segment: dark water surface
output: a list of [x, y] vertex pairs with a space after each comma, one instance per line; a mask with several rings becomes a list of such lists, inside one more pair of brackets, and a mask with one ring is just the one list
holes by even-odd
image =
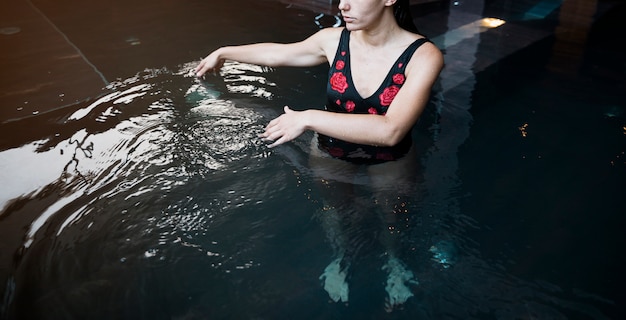
[[[599, 1], [592, 21], [574, 23], [586, 36], [565, 38], [558, 32], [567, 22], [566, 4], [541, 19], [524, 20], [519, 12], [530, 12], [538, 2], [480, 2], [483, 13], [508, 20], [505, 26], [452, 41], [470, 10], [455, 14], [455, 7], [416, 6], [418, 26], [436, 41], [445, 38], [446, 67], [427, 110], [413, 132], [420, 168], [416, 190], [402, 202], [402, 216], [392, 233], [397, 241], [397, 253], [419, 283], [410, 285], [413, 297], [391, 313], [385, 309], [385, 248], [376, 240], [388, 226], [377, 218], [380, 200], [366, 175], [359, 173], [352, 184], [354, 195], [338, 190], [336, 196], [346, 198], [345, 210], [356, 253], [350, 264], [349, 303], [331, 302], [319, 277], [335, 256], [322, 218], [329, 208], [308, 161], [309, 134], [276, 149], [269, 149], [256, 137], [268, 121], [280, 114], [285, 104], [297, 109], [318, 108], [323, 104], [327, 67], [275, 69], [229, 62], [220, 74], [198, 79], [189, 75], [199, 58], [220, 45], [264, 41], [297, 41], [317, 30], [316, 12], [274, 1], [125, 1], [126, 2], [22, 1], [24, 13], [43, 20], [63, 48], [82, 66], [65, 70], [59, 78], [29, 78], [30, 68], [3, 75], [2, 85], [13, 94], [2, 95], [0, 135], [0, 319], [474, 319], [621, 319], [625, 314], [623, 288], [626, 167], [625, 54], [614, 46], [611, 33], [624, 28], [624, 5]], [[10, 55], [5, 44], [19, 45], [25, 55], [35, 43], [24, 26], [19, 33], [2, 37], [4, 55]], [[55, 50], [28, 63], [45, 71]], [[50, 83], [25, 92], [21, 89], [40, 80]], [[333, 17], [317, 17], [322, 26], [333, 25]]]

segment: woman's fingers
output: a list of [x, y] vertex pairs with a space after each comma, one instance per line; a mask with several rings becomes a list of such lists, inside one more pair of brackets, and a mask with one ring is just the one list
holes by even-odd
[[198, 77], [202, 76], [208, 69], [206, 58], [205, 58], [196, 66], [195, 70]]
[[266, 127], [264, 132], [259, 136], [265, 141], [271, 141], [273, 142], [267, 146], [271, 148], [292, 140], [299, 135], [298, 128], [294, 128], [295, 123], [293, 117], [295, 116], [294, 111], [289, 108], [290, 107], [285, 106], [284, 109], [285, 113], [274, 119], [270, 121]]
[[215, 68], [211, 68], [208, 64], [200, 64], [196, 69], [196, 75], [197, 77], [201, 77], [209, 71], [210, 70]]
[[283, 136], [277, 140], [272, 142], [272, 143], [267, 145], [268, 148], [272, 148], [281, 144], [288, 141]]
[[290, 140], [286, 138], [285, 131], [279, 126], [280, 122], [280, 118], [276, 118], [269, 123], [265, 130], [260, 136], [262, 140], [268, 142], [273, 142], [267, 146], [270, 148], [272, 148]]
[[221, 68], [223, 66], [224, 62], [223, 60], [217, 60], [213, 59], [211, 55], [210, 55], [205, 58], [197, 65], [195, 69], [197, 78], [198, 77], [200, 77], [207, 73], [207, 72], [212, 71], [214, 73], [218, 72]]
[[266, 129], [264, 133], [260, 135], [263, 140], [268, 141], [276, 141], [282, 137], [284, 136], [284, 134], [280, 129], [275, 126], [271, 126]]

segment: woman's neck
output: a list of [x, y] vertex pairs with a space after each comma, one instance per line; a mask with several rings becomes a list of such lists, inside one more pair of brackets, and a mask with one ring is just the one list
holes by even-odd
[[375, 48], [383, 47], [394, 43], [402, 39], [402, 37], [404, 30], [399, 27], [391, 10], [389, 10], [382, 15], [378, 23], [366, 28], [359, 30], [353, 33], [358, 40], [360, 42], [365, 46]]
[[353, 33], [355, 38], [360, 44], [366, 48], [377, 49], [383, 49], [390, 46], [400, 45], [406, 43], [409, 39], [406, 38], [407, 32], [394, 23], [395, 24], [382, 28], [363, 30], [359, 30]]

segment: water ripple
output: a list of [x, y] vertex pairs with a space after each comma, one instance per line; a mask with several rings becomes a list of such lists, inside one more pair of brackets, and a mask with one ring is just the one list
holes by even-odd
[[[84, 127], [63, 140], [57, 135], [54, 139], [33, 142], [22, 147], [3, 151], [2, 167], [17, 172], [13, 192], [3, 192], [5, 209], [16, 203], [27, 201], [49, 189], [63, 190], [62, 195], [30, 224], [23, 243], [24, 248], [29, 248], [37, 239], [39, 232], [47, 228], [53, 228], [57, 237], [55, 241], [62, 242], [62, 235], [74, 226], [94, 228], [103, 217], [95, 217], [95, 212], [100, 212], [103, 200], [113, 206], [122, 199], [118, 213], [129, 212], [122, 203], [132, 203], [138, 213], [138, 207], [148, 206], [193, 181], [210, 177], [215, 181], [232, 177], [233, 173], [249, 171], [257, 166], [258, 160], [267, 157], [267, 149], [257, 136], [264, 126], [265, 118], [254, 110], [259, 106], [220, 99], [229, 89], [216, 89], [214, 85], [187, 75], [191, 65], [183, 65], [180, 70], [172, 72], [165, 69], [147, 70], [131, 78], [114, 82], [109, 85], [111, 92], [67, 116], [64, 126], [71, 128], [79, 126]], [[176, 222], [171, 221], [166, 224], [181, 232], [187, 232], [208, 223], [214, 213], [206, 212], [207, 208], [193, 208], [191, 217], [184, 212], [177, 212], [175, 216], [187, 219]], [[240, 74], [251, 66], [231, 65], [232, 76], [227, 82], [256, 86], [269, 84], [259, 75], [251, 77]], [[263, 201], [243, 196], [231, 199], [228, 193], [225, 199], [219, 200], [221, 210]], [[124, 217], [120, 230], [144, 229], [146, 224]], [[19, 159], [50, 163], [26, 174], [27, 168], [20, 165]], [[159, 255], [162, 251], [148, 251], [147, 257]], [[156, 228], [161, 228], [164, 224], [155, 218]], [[250, 91], [250, 96], [258, 96]], [[4, 210], [9, 215], [12, 210]]]

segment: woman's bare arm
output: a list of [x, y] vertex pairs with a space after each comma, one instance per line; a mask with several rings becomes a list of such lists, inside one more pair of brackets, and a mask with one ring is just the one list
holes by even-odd
[[306, 130], [312, 130], [319, 133], [354, 143], [383, 146], [392, 146], [396, 144], [403, 138], [416, 122], [425, 107], [430, 95], [431, 89], [443, 66], [443, 58], [441, 53], [433, 44], [424, 44], [416, 53], [407, 67], [407, 79], [389, 107], [386, 115], [380, 115], [336, 113], [317, 110], [307, 110], [298, 112], [285, 107], [285, 113], [269, 123], [261, 137], [273, 142], [270, 147], [278, 145], [296, 138]]
[[259, 43], [246, 45], [222, 47], [214, 51], [201, 61], [196, 68], [196, 75], [199, 77], [203, 75], [208, 71], [216, 71], [220, 69], [225, 61], [229, 60], [272, 67], [285, 66], [301, 67], [318, 65], [325, 62], [334, 55], [333, 47], [338, 41], [340, 29], [336, 28], [328, 28], [321, 30], [302, 41], [298, 42], [285, 44], [277, 43]]

